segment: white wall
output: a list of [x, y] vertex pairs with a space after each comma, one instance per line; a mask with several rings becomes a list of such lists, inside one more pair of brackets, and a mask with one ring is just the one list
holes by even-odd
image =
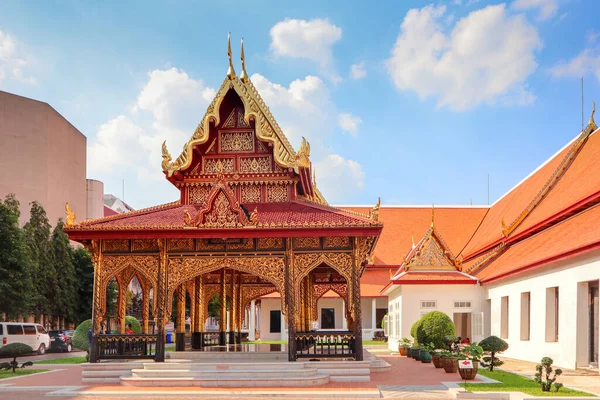
[[[281, 310], [281, 303], [280, 299], [261, 299], [260, 311], [261, 315], [260, 316], [259, 326], [260, 334], [260, 339], [265, 341], [269, 340], [276, 341], [281, 340], [281, 333], [270, 333], [270, 310]], [[284, 319], [283, 315], [281, 319]]]
[[[484, 290], [478, 285], [404, 285], [389, 294], [390, 314], [390, 323], [392, 324], [388, 341], [388, 347], [393, 350], [397, 350], [399, 341], [403, 338], [412, 339], [410, 332], [411, 327], [424, 314], [431, 311], [440, 311], [445, 313], [453, 320], [454, 313], [483, 313], [483, 300]], [[454, 301], [471, 301], [471, 308], [454, 308]], [[421, 308], [421, 301], [435, 301], [435, 308]], [[470, 340], [478, 341], [482, 340], [484, 335], [474, 335]]]
[[321, 309], [326, 308], [334, 308], [335, 326], [335, 330], [343, 330], [343, 320], [344, 316], [343, 309], [343, 299], [339, 298], [323, 298], [319, 299], [317, 304], [318, 312], [318, 318], [319, 328], [321, 328]]
[[[509, 296], [509, 315], [508, 338], [504, 339], [509, 343], [509, 349], [503, 354], [507, 357], [538, 362], [545, 356], [551, 357], [556, 365], [565, 368], [574, 368], [588, 365], [587, 359], [588, 333], [587, 281], [597, 281], [600, 277], [600, 251], [595, 251], [585, 255], [558, 262], [545, 266], [538, 271], [519, 275], [483, 286], [487, 293], [487, 298], [491, 299], [491, 335], [500, 336], [500, 299], [504, 296]], [[559, 287], [559, 330], [557, 342], [546, 342], [546, 288]], [[531, 292], [530, 341], [520, 340], [520, 301], [522, 292]]]

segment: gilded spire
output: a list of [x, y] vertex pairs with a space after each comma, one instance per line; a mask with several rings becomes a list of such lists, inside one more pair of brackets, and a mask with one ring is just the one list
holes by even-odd
[[372, 221], [377, 222], [379, 221], [379, 213], [381, 202], [380, 198], [379, 196], [377, 204], [375, 206], [372, 210], [370, 216]]
[[68, 202], [66, 202], [65, 207], [65, 213], [66, 217], [64, 225], [64, 227], [69, 228], [73, 227], [75, 224], [76, 216], [74, 212], [71, 209]]
[[245, 62], [244, 43], [243, 37], [241, 40], [241, 56], [242, 68], [242, 72], [240, 76], [240, 80], [245, 83], [247, 83], [249, 79], [246, 71]]
[[434, 226], [435, 208], [433, 204], [432, 203], [432, 209], [431, 224], [432, 229]]
[[596, 127], [595, 121], [594, 120], [594, 116], [596, 109], [595, 101], [591, 101], [593, 102], [593, 108], [588, 125], [589, 126]]
[[234, 79], [236, 76], [232, 60], [232, 53], [230, 39], [230, 31], [228, 34], [228, 49], [229, 67], [227, 73], [227, 77], [231, 78], [229, 79]]
[[414, 239], [414, 234], [411, 235], [412, 243], [412, 249], [414, 249], [416, 247]]

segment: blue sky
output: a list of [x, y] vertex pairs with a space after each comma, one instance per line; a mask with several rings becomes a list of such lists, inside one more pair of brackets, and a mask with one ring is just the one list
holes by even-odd
[[575, 136], [581, 129], [580, 75], [585, 77], [585, 119], [587, 124], [593, 98], [600, 100], [600, 30], [597, 22], [600, 2], [579, 0], [449, 1], [430, 2], [406, 1], [355, 2], [342, 1], [268, 2], [190, 2], [108, 1], [97, 4], [83, 1], [27, 2], [4, 0], [0, 5], [0, 89], [48, 102], [88, 137], [88, 177], [105, 181], [105, 191], [121, 196], [121, 181], [125, 179], [125, 198], [135, 209], [177, 199], [177, 192], [160, 174], [160, 144], [165, 138], [174, 157], [194, 130], [227, 70], [226, 37], [231, 30], [235, 66], [239, 73], [239, 39], [244, 36], [248, 73], [296, 149], [303, 135], [311, 142], [318, 183], [329, 202], [340, 204], [373, 204], [380, 195], [384, 204], [487, 204], [487, 178], [490, 174], [492, 203]]

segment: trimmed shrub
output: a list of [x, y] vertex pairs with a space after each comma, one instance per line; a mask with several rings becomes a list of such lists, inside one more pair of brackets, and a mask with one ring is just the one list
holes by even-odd
[[130, 316], [126, 316], [125, 320], [125, 324], [131, 324], [132, 326], [132, 331], [137, 334], [141, 334], [142, 332], [142, 328], [140, 322], [134, 317]]
[[88, 342], [88, 332], [92, 327], [92, 320], [88, 319], [80, 323], [75, 330], [72, 340], [72, 347], [85, 351], [89, 351]]
[[33, 351], [32, 347], [26, 344], [20, 343], [11, 343], [0, 348], [0, 357], [9, 357], [14, 359], [10, 362], [4, 362], [0, 364], [0, 370], [8, 370], [12, 369], [14, 374], [17, 368], [24, 368], [34, 364], [31, 362], [25, 362], [19, 367], [18, 363], [16, 360], [17, 357], [23, 355], [31, 354]]
[[443, 337], [448, 336], [455, 335], [456, 331], [454, 324], [447, 314], [439, 311], [433, 311], [426, 314], [421, 318], [420, 323], [417, 327], [416, 330], [417, 339], [419, 343], [432, 343], [437, 348], [445, 348]]
[[410, 333], [414, 340], [415, 345], [418, 344], [417, 333], [418, 326], [419, 326], [422, 320], [423, 319], [419, 319], [413, 324], [411, 328]]
[[509, 346], [507, 342], [500, 338], [496, 336], [491, 336], [482, 340], [479, 344], [483, 349], [485, 351], [491, 353], [491, 357], [484, 357], [483, 359], [482, 366], [489, 368], [490, 371], [493, 371], [494, 367], [502, 366], [503, 362], [499, 360], [495, 357], [496, 353], [502, 352], [508, 349]]

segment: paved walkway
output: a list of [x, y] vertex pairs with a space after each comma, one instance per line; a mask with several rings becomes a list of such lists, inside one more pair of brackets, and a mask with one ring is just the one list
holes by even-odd
[[[0, 398], [4, 400], [29, 399], [36, 400], [46, 398], [47, 394], [64, 399], [78, 399], [145, 398], [151, 395], [164, 397], [168, 394], [168, 399], [186, 399], [201, 396], [205, 398], [241, 398], [282, 397], [282, 396], [308, 399], [317, 397], [322, 398], [345, 398], [340, 395], [350, 398], [371, 398], [376, 397], [393, 398], [444, 399], [449, 398], [448, 392], [442, 387], [441, 382], [460, 382], [460, 377], [457, 373], [448, 375], [443, 369], [435, 369], [432, 364], [425, 364], [396, 355], [377, 354], [391, 365], [391, 371], [371, 374], [371, 382], [359, 383], [330, 383], [311, 388], [203, 388], [199, 387], [177, 388], [160, 388], [126, 387], [115, 384], [93, 385], [81, 383], [81, 367], [77, 365], [41, 365], [37, 368], [51, 369], [51, 372], [17, 378], [0, 380]], [[96, 396], [81, 396], [79, 393], [96, 394]]]
[[[563, 374], [559, 376], [558, 381], [564, 384], [564, 386], [574, 389], [592, 393], [600, 396], [600, 375], [597, 371], [584, 369], [572, 370], [563, 368]], [[535, 375], [537, 363], [530, 362], [506, 358], [501, 358], [504, 363], [500, 368], [504, 370], [533, 378]]]

